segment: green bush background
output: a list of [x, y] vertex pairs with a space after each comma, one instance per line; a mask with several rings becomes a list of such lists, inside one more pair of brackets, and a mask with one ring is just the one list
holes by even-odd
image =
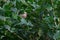
[[[60, 0], [0, 0], [0, 40], [60, 40]], [[27, 12], [27, 17], [26, 18], [22, 18], [18, 15], [25, 13], [23, 12]]]

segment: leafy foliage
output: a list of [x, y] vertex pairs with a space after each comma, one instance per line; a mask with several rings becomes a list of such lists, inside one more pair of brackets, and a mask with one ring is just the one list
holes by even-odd
[[[0, 0], [0, 40], [60, 40], [60, 0]], [[26, 11], [27, 15], [26, 16], [25, 14], [26, 18], [21, 17], [21, 14], [24, 14]]]

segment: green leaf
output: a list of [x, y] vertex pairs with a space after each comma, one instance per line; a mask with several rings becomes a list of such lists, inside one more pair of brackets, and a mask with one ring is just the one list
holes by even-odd
[[20, 0], [24, 5], [28, 6], [28, 3], [24, 0]]

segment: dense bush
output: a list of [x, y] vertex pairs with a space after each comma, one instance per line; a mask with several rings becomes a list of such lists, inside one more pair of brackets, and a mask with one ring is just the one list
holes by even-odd
[[60, 40], [60, 0], [0, 0], [0, 40]]

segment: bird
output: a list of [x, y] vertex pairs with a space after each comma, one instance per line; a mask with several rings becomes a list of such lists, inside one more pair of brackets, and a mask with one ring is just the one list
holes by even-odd
[[26, 18], [27, 16], [27, 12], [22, 13], [24, 14], [20, 14], [21, 19], [22, 18]]

